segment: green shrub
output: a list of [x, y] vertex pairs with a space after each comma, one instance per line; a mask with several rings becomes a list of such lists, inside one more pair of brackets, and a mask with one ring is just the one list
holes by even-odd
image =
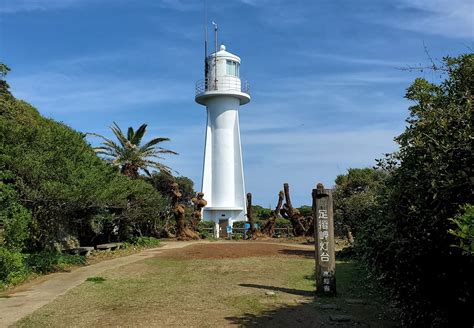
[[[30, 252], [52, 247], [66, 235], [76, 236], [82, 244], [89, 244], [94, 240], [107, 240], [112, 233], [116, 233], [118, 239], [126, 240], [130, 237], [140, 235], [158, 235], [168, 203], [152, 185], [141, 179], [132, 180], [122, 175], [114, 168], [99, 158], [85, 139], [85, 134], [74, 130], [64, 124], [42, 117], [37, 110], [26, 102], [16, 99], [6, 90], [0, 94], [0, 219], [5, 225], [4, 240], [8, 247], [23, 248], [26, 243]], [[21, 195], [21, 202], [18, 198], [16, 194]]]
[[254, 222], [260, 221], [264, 221], [271, 217], [272, 209], [266, 208], [261, 207], [263, 206], [257, 205], [253, 205], [252, 208], [252, 210], [254, 218]]
[[333, 193], [334, 205], [334, 219], [335, 233], [341, 237], [347, 237], [351, 242], [353, 237], [357, 237], [358, 230], [378, 208], [377, 197], [384, 185], [388, 175], [382, 170], [371, 168], [350, 168], [346, 174], [337, 176], [336, 181], [336, 185]]
[[12, 178], [11, 172], [1, 170], [1, 164], [0, 167], [0, 223], [3, 223], [4, 229], [2, 236], [2, 241], [0, 244], [5, 246], [10, 249], [21, 250], [25, 247], [25, 243], [29, 236], [29, 225], [31, 221], [31, 213], [24, 207], [21, 204], [17, 193], [11, 184], [5, 182]]
[[464, 254], [469, 255], [474, 255], [474, 205], [465, 205], [462, 209], [462, 213], [460, 213], [450, 220], [455, 224], [455, 228], [449, 230], [448, 232], [454, 236], [455, 236], [458, 242], [456, 246], [463, 250]]
[[292, 225], [290, 221], [290, 220], [283, 218], [277, 218], [275, 222], [277, 228], [288, 228], [292, 229]]
[[15, 251], [11, 251], [5, 248], [0, 247], [0, 287], [3, 286], [18, 283], [22, 281], [26, 278], [28, 272], [25, 267], [24, 259], [24, 255], [19, 252]]
[[66, 269], [74, 265], [83, 265], [87, 263], [85, 257], [77, 255], [64, 254], [52, 251], [42, 251], [42, 252], [31, 254], [26, 255], [26, 265], [29, 270], [33, 272], [43, 274], [51, 272], [61, 271]]
[[406, 98], [413, 102], [405, 131], [395, 139], [400, 149], [378, 164], [390, 174], [383, 191], [377, 200], [378, 206], [359, 229], [356, 242], [366, 262], [384, 285], [388, 287], [401, 310], [402, 325], [410, 327], [472, 327], [472, 305], [474, 301], [474, 256], [464, 256], [461, 250], [451, 246], [458, 240], [447, 232], [454, 225], [450, 219], [458, 214], [460, 205], [472, 203], [474, 187], [472, 145], [473, 131], [472, 106], [474, 78], [474, 53], [454, 58], [444, 58], [445, 65], [441, 70], [447, 74], [446, 80], [439, 84], [434, 84], [420, 77], [407, 89]]
[[149, 237], [142, 236], [138, 237], [134, 237], [130, 239], [130, 243], [137, 246], [142, 247], [157, 247], [161, 245], [160, 242], [160, 240], [153, 237]]
[[212, 239], [214, 238], [213, 234], [213, 230], [204, 230], [204, 228], [210, 229], [214, 229], [214, 222], [210, 221], [200, 221], [196, 228], [196, 230], [199, 234], [202, 239]]
[[106, 279], [102, 277], [97, 276], [95, 277], [88, 277], [86, 280], [86, 281], [95, 283], [97, 284], [102, 283], [107, 280]]
[[242, 240], [243, 238], [243, 234], [239, 233], [234, 233], [236, 234], [232, 234], [232, 239], [235, 240]]
[[5, 246], [12, 249], [22, 250], [25, 246], [26, 241], [29, 237], [29, 232], [28, 228], [31, 221], [31, 215], [29, 211], [20, 204], [15, 204], [10, 207], [10, 212], [8, 217], [4, 221], [4, 237]]

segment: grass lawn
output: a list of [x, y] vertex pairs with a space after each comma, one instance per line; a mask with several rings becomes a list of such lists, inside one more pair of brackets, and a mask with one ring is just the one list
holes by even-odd
[[[362, 284], [360, 275], [352, 263], [339, 263], [337, 280], [340, 295], [336, 298], [313, 298], [314, 287], [313, 276], [314, 261], [311, 257], [312, 251], [297, 250], [284, 246], [264, 246], [276, 248], [268, 252], [268, 256], [263, 255], [261, 244], [254, 244], [245, 248], [246, 257], [212, 258], [212, 248], [228, 249], [230, 253], [239, 254], [239, 244], [216, 244], [210, 245], [196, 245], [132, 264], [107, 272], [99, 277], [92, 277], [79, 286], [17, 323], [15, 327], [60, 327], [155, 326], [218, 327], [231, 325], [281, 327], [285, 326], [308, 327], [329, 325], [329, 313], [348, 314], [353, 316], [352, 326], [356, 321], [360, 326], [383, 327], [394, 327], [394, 322], [388, 319], [391, 310]], [[346, 304], [345, 298], [364, 297], [368, 304]], [[319, 308], [319, 303], [334, 303], [342, 309], [336, 310], [323, 310]], [[251, 246], [260, 251], [259, 257], [249, 257], [252, 252]]]

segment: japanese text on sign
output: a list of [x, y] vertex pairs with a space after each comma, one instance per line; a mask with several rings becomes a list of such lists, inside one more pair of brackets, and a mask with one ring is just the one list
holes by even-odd
[[319, 237], [320, 259], [321, 262], [330, 262], [329, 249], [329, 227], [327, 210], [320, 209], [318, 212], [318, 218], [319, 220], [318, 225]]

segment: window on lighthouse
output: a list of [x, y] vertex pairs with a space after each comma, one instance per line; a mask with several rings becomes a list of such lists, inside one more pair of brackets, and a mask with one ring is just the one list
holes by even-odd
[[226, 73], [227, 75], [239, 77], [239, 63], [236, 62], [231, 60], [226, 60]]

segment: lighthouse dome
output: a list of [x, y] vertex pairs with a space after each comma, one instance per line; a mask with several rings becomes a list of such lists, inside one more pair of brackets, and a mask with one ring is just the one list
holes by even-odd
[[[233, 60], [239, 63], [241, 62], [241, 58], [227, 51], [226, 52], [226, 47], [223, 43], [220, 47], [220, 49], [215, 55], [219, 58]], [[214, 54], [212, 54], [208, 57], [210, 58], [214, 58]]]

